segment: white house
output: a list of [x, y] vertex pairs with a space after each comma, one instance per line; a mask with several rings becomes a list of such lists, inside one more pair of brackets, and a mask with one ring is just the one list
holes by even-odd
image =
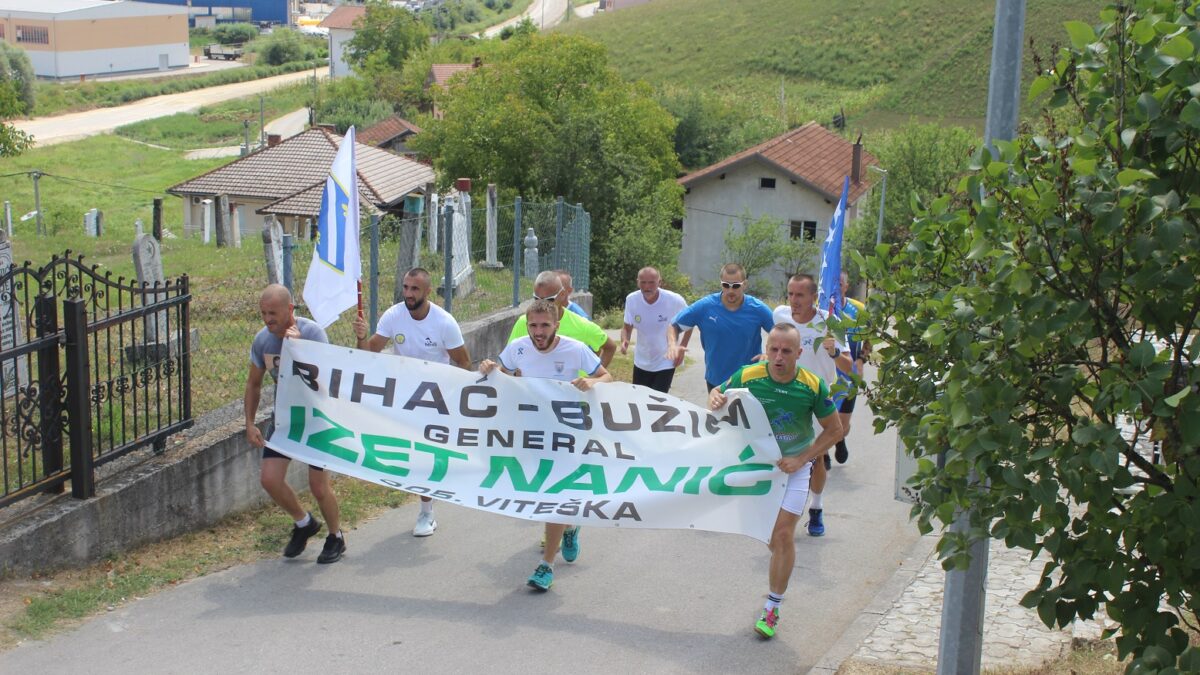
[[163, 70], [186, 67], [190, 59], [187, 8], [121, 0], [0, 0], [0, 40], [22, 49], [28, 54], [36, 76], [47, 78], [64, 78], [136, 71]]
[[334, 79], [351, 75], [352, 71], [346, 61], [346, 45], [353, 37], [355, 33], [355, 22], [361, 17], [365, 16], [366, 6], [341, 5], [336, 7], [318, 26], [327, 29], [328, 33], [330, 62], [330, 77]]
[[[690, 277], [695, 288], [711, 290], [719, 278], [719, 269], [724, 263], [724, 237], [728, 229], [742, 230], [747, 215], [751, 221], [767, 215], [780, 220], [788, 236], [822, 242], [827, 234], [846, 176], [852, 178], [847, 201], [847, 223], [857, 216], [859, 200], [871, 189], [865, 167], [879, 163], [858, 144], [852, 143], [814, 122], [809, 123], [680, 178], [678, 182], [685, 188], [682, 250], [680, 256], [680, 269]], [[779, 291], [784, 290], [786, 269], [767, 272], [776, 278], [772, 286]], [[819, 269], [820, 261], [816, 259], [811, 267], [813, 272]]]

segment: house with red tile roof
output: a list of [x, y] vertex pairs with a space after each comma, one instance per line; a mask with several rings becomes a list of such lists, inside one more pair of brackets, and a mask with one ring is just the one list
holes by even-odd
[[417, 134], [422, 130], [414, 124], [396, 115], [393, 115], [358, 133], [357, 140], [362, 143], [394, 152], [407, 156], [412, 156], [416, 153], [407, 147], [407, 141]]
[[[685, 189], [683, 230], [680, 269], [690, 277], [696, 290], [710, 289], [719, 280], [719, 269], [724, 263], [724, 236], [730, 228], [742, 231], [747, 215], [751, 221], [769, 215], [782, 223], [786, 236], [824, 242], [845, 178], [850, 175], [851, 182], [847, 200], [847, 223], [857, 216], [859, 202], [871, 190], [867, 167], [879, 162], [858, 143], [853, 143], [826, 129], [816, 122], [809, 123], [677, 179]], [[757, 283], [783, 291], [786, 283], [785, 275], [796, 269], [767, 271], [774, 278], [767, 284]], [[816, 272], [821, 267], [819, 258], [800, 271]]]
[[[446, 88], [451, 79], [460, 74], [481, 67], [482, 63], [481, 58], [477, 57], [469, 64], [432, 64], [425, 81], [424, 88], [428, 90], [434, 87]], [[421, 112], [431, 113], [435, 118], [439, 119], [443, 116], [435, 103], [428, 106], [421, 106]]]
[[[300, 134], [266, 147], [228, 164], [168, 188], [167, 192], [183, 198], [184, 234], [202, 231], [204, 202], [222, 195], [228, 197], [230, 222], [239, 228], [243, 238], [261, 231], [268, 216], [275, 216], [285, 231], [307, 239], [319, 213], [322, 189], [343, 138], [323, 128], [312, 128]], [[434, 182], [434, 171], [430, 166], [391, 152], [357, 142], [355, 147], [358, 189], [362, 214], [401, 213], [407, 196], [424, 195], [427, 185]]]
[[351, 75], [352, 71], [346, 60], [346, 45], [353, 37], [356, 31], [355, 22], [366, 15], [366, 6], [341, 5], [334, 8], [332, 12], [323, 19], [319, 26], [328, 29], [330, 64], [330, 78], [334, 79]]

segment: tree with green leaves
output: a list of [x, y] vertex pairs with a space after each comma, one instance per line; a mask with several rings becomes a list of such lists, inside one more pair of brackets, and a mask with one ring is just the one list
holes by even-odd
[[1117, 623], [1119, 655], [1133, 657], [1128, 672], [1199, 672], [1200, 649], [1189, 645], [1188, 631], [1200, 626], [1200, 326], [1200, 35], [1196, 0], [1137, 0], [1103, 10], [1098, 26], [1068, 22], [1069, 44], [1030, 86], [1030, 97], [1049, 95], [1044, 133], [997, 143], [997, 156], [984, 151], [953, 193], [919, 205], [910, 243], [896, 250], [884, 247], [860, 262], [879, 290], [869, 301], [875, 331], [883, 361], [870, 397], [879, 428], [892, 424], [920, 466], [913, 482], [922, 500], [912, 509], [922, 531], [947, 527], [961, 510], [970, 509], [970, 531], [944, 534], [938, 546], [946, 566], [966, 566], [968, 540], [991, 537], [1047, 557], [1040, 582], [1021, 601], [1050, 626], [1091, 618], [1102, 609]]
[[348, 63], [356, 72], [365, 76], [382, 71], [400, 71], [409, 55], [428, 44], [429, 34], [426, 25], [413, 13], [403, 7], [395, 6], [383, 0], [372, 0], [366, 4], [366, 13], [355, 22], [355, 33], [346, 46], [345, 56]]
[[35, 99], [35, 75], [28, 55], [21, 49], [0, 41], [0, 156], [14, 156], [33, 146], [33, 138], [3, 121], [29, 114], [34, 109]]
[[[767, 215], [752, 220], [748, 213], [742, 217], [742, 225], [731, 225], [725, 232], [723, 262], [740, 264], [745, 270], [751, 293], [763, 297], [778, 297], [784, 280], [797, 273], [816, 273], [814, 266], [820, 251], [820, 245], [815, 241], [791, 237], [789, 226], [780, 219]], [[774, 278], [766, 276], [772, 270], [780, 273]]]
[[[493, 183], [527, 199], [549, 201], [560, 195], [569, 203], [582, 203], [592, 216], [593, 252], [608, 246], [611, 226], [621, 222], [626, 229], [654, 214], [659, 230], [681, 214], [681, 188], [674, 182], [679, 168], [673, 147], [674, 118], [655, 101], [647, 85], [626, 83], [609, 63], [604, 46], [584, 38], [554, 34], [547, 36], [533, 35], [495, 43], [501, 46], [484, 66], [453, 78], [447, 90], [434, 93], [443, 117], [429, 122], [411, 145], [432, 159], [440, 180], [447, 184], [456, 177], [471, 177], [481, 184]], [[618, 275], [619, 260], [593, 254], [592, 288], [599, 307], [611, 306], [624, 297], [635, 277]], [[678, 254], [678, 237], [657, 241], [664, 248], [675, 242], [673, 249], [641, 264], [663, 264]]]

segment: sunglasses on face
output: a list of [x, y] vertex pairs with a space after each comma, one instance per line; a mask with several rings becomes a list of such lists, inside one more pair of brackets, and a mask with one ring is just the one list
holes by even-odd
[[536, 293], [531, 294], [534, 301], [542, 300], [554, 300], [558, 297], [556, 296], [561, 292], [561, 290], [555, 293], [545, 297], [538, 296]]
[[722, 281], [721, 284], [722, 288], [727, 289], [738, 289], [742, 288], [745, 282], [730, 282]]

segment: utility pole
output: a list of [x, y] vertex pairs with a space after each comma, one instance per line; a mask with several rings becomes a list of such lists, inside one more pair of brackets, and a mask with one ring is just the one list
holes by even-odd
[[29, 172], [33, 182], [33, 189], [35, 202], [36, 224], [36, 228], [38, 236], [45, 236], [45, 231], [42, 210], [40, 199], [39, 181], [42, 174], [39, 170]]
[[260, 135], [259, 146], [262, 147], [266, 145], [265, 122], [265, 114], [264, 95], [260, 94]]
[[[966, 570], [951, 570], [946, 573], [937, 671], [937, 675], [976, 675], [980, 672], [989, 547], [989, 537], [984, 533], [979, 538], [971, 541], [968, 547], [970, 562]], [[1018, 117], [1023, 33], [1026, 7], [1025, 0], [998, 0], [996, 5], [992, 57], [989, 79], [988, 102], [985, 130], [985, 146], [996, 155], [994, 141], [1014, 139]], [[950, 528], [951, 532], [966, 534], [970, 531], [971, 509], [959, 512]], [[971, 480], [978, 481], [979, 477], [972, 472]]]
[[881, 193], [876, 238], [876, 246], [881, 245], [884, 222], [884, 213], [886, 201], [886, 190], [888, 175], [888, 170], [869, 164], [868, 168], [881, 173], [883, 177], [881, 188]]

